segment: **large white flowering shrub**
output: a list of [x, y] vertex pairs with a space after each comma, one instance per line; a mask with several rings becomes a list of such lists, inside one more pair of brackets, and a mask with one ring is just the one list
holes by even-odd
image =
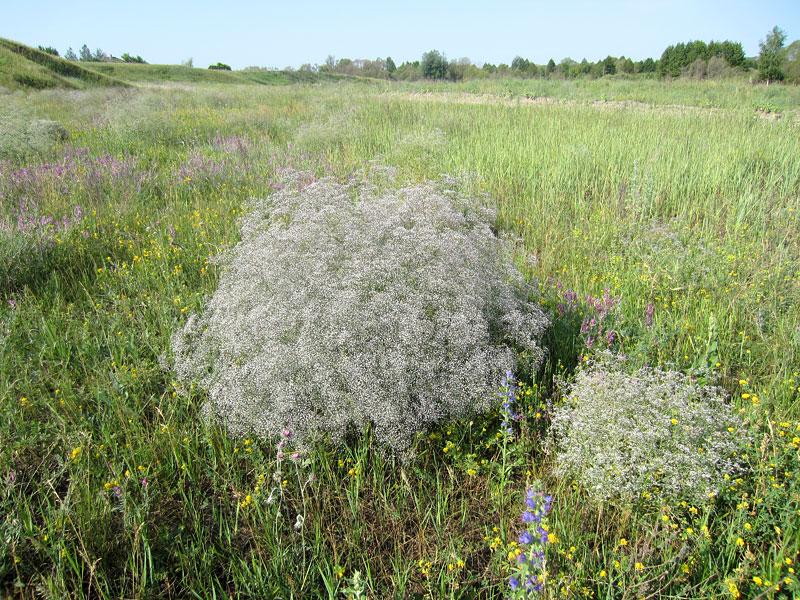
[[398, 451], [408, 449], [413, 434], [438, 421], [483, 409], [496, 399], [496, 388], [505, 369], [514, 367], [516, 350], [522, 350], [536, 363], [543, 357], [539, 342], [548, 320], [535, 302], [534, 293], [511, 263], [510, 248], [491, 231], [492, 213], [456, 194], [428, 184], [381, 192], [368, 185], [343, 185], [328, 179], [304, 183], [305, 175], [294, 173], [282, 190], [254, 204], [242, 225], [242, 240], [229, 254], [218, 287], [201, 316], [193, 316], [172, 340], [178, 376], [198, 382], [208, 391], [208, 409], [235, 433], [272, 436], [287, 427], [302, 438], [323, 432], [338, 440], [353, 426], [357, 431], [370, 422], [379, 440]]
[[572, 475], [598, 500], [617, 499], [632, 501], [645, 495], [699, 502], [721, 487], [724, 476], [737, 470], [736, 454], [743, 440], [742, 423], [725, 400], [725, 394], [720, 388], [699, 385], [680, 372], [646, 368], [627, 374], [620, 358], [600, 355], [598, 362], [578, 373], [565, 404], [555, 410], [553, 428], [557, 445], [557, 465], [559, 473]]

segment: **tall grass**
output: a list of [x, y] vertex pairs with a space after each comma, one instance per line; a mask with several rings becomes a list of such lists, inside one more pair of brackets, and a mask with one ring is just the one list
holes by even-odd
[[[671, 595], [675, 597], [768, 596], [797, 589], [789, 571], [798, 554], [798, 425], [800, 373], [800, 239], [800, 135], [793, 119], [763, 120], [752, 112], [762, 88], [722, 94], [716, 111], [613, 109], [590, 105], [605, 84], [586, 83], [556, 93], [578, 95], [571, 104], [448, 103], [406, 94], [421, 88], [307, 87], [210, 86], [148, 90], [41, 92], [24, 97], [36, 118], [58, 120], [70, 133], [70, 140], [0, 165], [0, 267], [7, 283], [0, 292], [0, 478], [0, 579], [5, 594], [61, 597], [303, 597], [340, 595], [358, 570], [374, 597], [501, 597], [526, 483], [538, 476], [555, 499], [550, 519], [555, 540], [548, 549], [548, 596], [621, 597]], [[375, 160], [397, 167], [402, 182], [463, 173], [498, 206], [500, 226], [521, 235], [520, 264], [543, 283], [544, 302], [554, 317], [547, 365], [519, 391], [519, 408], [528, 422], [511, 443], [497, 437], [500, 414], [444, 427], [417, 441], [417, 460], [406, 466], [373, 451], [369, 433], [340, 450], [323, 445], [296, 462], [278, 459], [273, 447], [257, 440], [235, 440], [201, 418], [202, 394], [178, 386], [163, 361], [171, 335], [216, 287], [217, 267], [210, 258], [236, 242], [242, 202], [269, 194], [276, 169], [288, 165], [343, 177]], [[587, 352], [580, 319], [591, 310], [583, 298], [605, 291], [621, 300], [612, 316], [617, 348], [635, 364], [670, 366], [723, 385], [754, 431], [750, 474], [704, 505], [639, 506], [636, 510], [594, 505], [574, 482], [554, 476], [550, 457], [543, 450], [549, 402], [560, 401], [552, 376], [566, 377]], [[613, 93], [659, 104], [690, 104], [731, 84], [639, 84], [612, 86]], [[131, 179], [113, 170], [77, 168], [66, 183], [52, 174], [74, 148], [87, 148], [90, 159], [130, 165], [139, 176]], [[22, 199], [33, 200], [40, 216], [64, 217], [80, 205], [83, 217], [68, 227], [21, 231], [16, 225]], [[784, 108], [797, 107], [791, 88], [775, 88]], [[559, 311], [567, 290], [578, 295], [575, 310]], [[497, 82], [443, 90], [492, 92]], [[38, 165], [36, 181], [20, 180], [18, 169]]]
[[481, 94], [503, 97], [509, 99], [547, 99], [602, 104], [607, 102], [642, 103], [659, 106], [694, 107], [710, 109], [721, 108], [738, 110], [789, 111], [796, 112], [800, 103], [800, 88], [796, 86], [779, 86], [754, 83], [743, 77], [699, 82], [682, 78], [673, 80], [604, 77], [600, 79], [557, 80], [537, 79], [493, 79], [468, 81], [457, 84], [422, 82], [401, 84], [409, 91]]

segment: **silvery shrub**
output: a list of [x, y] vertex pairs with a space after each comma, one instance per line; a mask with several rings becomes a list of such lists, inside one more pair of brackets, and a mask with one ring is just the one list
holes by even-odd
[[540, 342], [548, 321], [536, 302], [537, 294], [513, 264], [511, 244], [493, 233], [493, 212], [456, 192], [431, 183], [395, 189], [364, 182], [338, 183], [331, 179], [316, 180], [301, 172], [286, 173], [284, 185], [268, 198], [254, 201], [242, 223], [242, 240], [226, 255], [218, 287], [200, 315], [192, 316], [172, 340], [178, 378], [199, 383], [208, 393], [207, 411], [235, 433], [272, 437], [287, 429], [302, 441], [321, 434], [340, 442], [349, 431], [360, 431], [370, 423], [380, 443], [401, 454], [408, 450], [415, 434], [435, 423], [479, 411], [496, 402], [497, 386], [506, 369], [514, 369], [521, 357], [535, 366], [544, 357]]
[[557, 452], [557, 471], [563, 475], [571, 475], [598, 501], [613, 499], [631, 503], [642, 498], [680, 499], [699, 503], [718, 491], [724, 482], [724, 476], [738, 470], [736, 455], [746, 437], [739, 418], [727, 403], [724, 391], [717, 387], [700, 385], [680, 372], [645, 367], [629, 374], [621, 357], [606, 353], [599, 356], [597, 361], [578, 373], [564, 404], [555, 410], [552, 423]]

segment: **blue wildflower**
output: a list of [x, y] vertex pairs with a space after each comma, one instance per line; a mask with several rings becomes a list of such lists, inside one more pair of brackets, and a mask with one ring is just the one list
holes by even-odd
[[514, 569], [514, 574], [510, 582], [512, 590], [520, 590], [513, 596], [529, 598], [537, 595], [544, 589], [545, 557], [545, 548], [549, 541], [549, 536], [545, 520], [551, 509], [553, 497], [542, 492], [531, 486], [526, 490], [525, 499], [525, 508], [521, 515], [522, 522], [526, 524], [526, 529], [520, 533], [518, 537], [520, 548]]

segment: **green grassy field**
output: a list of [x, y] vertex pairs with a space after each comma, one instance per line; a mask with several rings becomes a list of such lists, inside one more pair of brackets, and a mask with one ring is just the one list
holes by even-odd
[[[538, 478], [554, 497], [545, 598], [790, 598], [800, 593], [794, 570], [800, 555], [800, 131], [797, 87], [625, 80], [568, 83], [527, 81], [444, 84], [228, 85], [6, 94], [0, 115], [58, 120], [70, 138], [0, 163], [0, 478], [0, 585], [7, 596], [75, 598], [344, 597], [358, 571], [370, 597], [468, 598], [504, 596], [526, 484]], [[203, 393], [179, 386], [168, 367], [171, 335], [216, 287], [219, 266], [211, 259], [238, 241], [238, 221], [248, 198], [269, 195], [280, 169], [288, 166], [344, 178], [374, 162], [397, 167], [401, 182], [462, 174], [498, 207], [498, 225], [522, 238], [527, 273], [541, 284], [544, 305], [553, 318], [546, 364], [519, 392], [531, 425], [511, 446], [498, 442], [498, 413], [446, 425], [418, 439], [416, 459], [406, 465], [376, 450], [368, 433], [343, 448], [321, 444], [300, 461], [278, 461], [272, 443], [256, 439], [232, 439], [202, 416]], [[640, 503], [633, 507], [595, 504], [575, 482], [555, 476], [546, 445], [549, 410], [562, 399], [552, 377], [569, 377], [587, 352], [575, 317], [558, 313], [565, 289], [600, 297], [606, 289], [621, 301], [613, 316], [617, 347], [634, 363], [675, 367], [726, 387], [754, 437], [745, 457], [749, 472], [702, 505]], [[548, 96], [569, 102], [523, 102], [524, 96]], [[767, 120], [756, 110], [770, 107], [783, 117]], [[125, 80], [136, 68], [110, 72]]]
[[99, 63], [86, 63], [87, 68], [130, 83], [210, 83], [278, 85], [282, 84], [330, 82], [352, 79], [342, 75], [297, 71], [268, 71], [252, 70], [234, 71], [214, 70], [176, 65], [157, 65], [151, 64]]
[[609, 103], [641, 103], [658, 106], [713, 108], [758, 110], [765, 112], [791, 112], [796, 114], [800, 103], [800, 88], [793, 86], [754, 84], [742, 75], [736, 78], [698, 82], [683, 78], [671, 80], [620, 77], [614, 78], [564, 80], [554, 79], [493, 79], [468, 81], [455, 85], [450, 84], [424, 83], [403, 84], [416, 91], [453, 93], [457, 92], [498, 96], [507, 100], [554, 99], [574, 102]]

